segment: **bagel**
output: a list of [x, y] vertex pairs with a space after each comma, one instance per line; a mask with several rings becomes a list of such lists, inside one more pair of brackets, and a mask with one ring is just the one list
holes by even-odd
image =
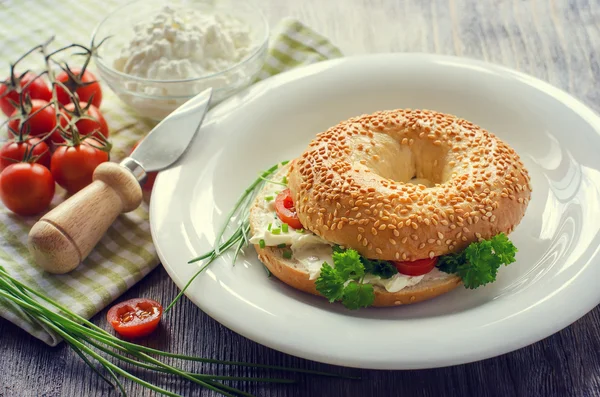
[[[280, 169], [273, 178], [285, 180], [299, 221], [305, 233], [300, 237], [292, 234], [292, 240], [278, 237], [263, 245], [267, 225], [279, 220], [270, 200], [282, 187], [276, 184], [266, 183], [256, 198], [250, 213], [251, 242], [255, 245], [259, 258], [277, 278], [293, 287], [312, 294], [319, 294], [315, 285], [323, 261], [331, 263], [332, 246], [355, 250], [363, 257], [371, 260], [411, 262], [458, 253], [473, 243], [488, 240], [501, 233], [510, 234], [522, 219], [531, 197], [530, 177], [516, 152], [492, 133], [456, 116], [425, 110], [397, 109], [351, 118], [318, 134], [299, 157]], [[441, 272], [436, 268], [421, 276], [394, 275], [394, 288], [389, 288], [389, 280], [365, 277], [373, 286], [375, 295], [374, 306], [387, 306], [419, 302], [450, 291], [461, 283], [461, 278], [454, 274]], [[302, 258], [304, 248], [308, 243], [318, 259], [313, 266]], [[291, 245], [293, 256], [284, 256], [283, 244]]]

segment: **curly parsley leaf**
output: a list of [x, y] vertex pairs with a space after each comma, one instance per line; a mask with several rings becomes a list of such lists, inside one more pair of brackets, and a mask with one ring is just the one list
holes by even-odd
[[378, 260], [372, 260], [362, 257], [361, 258], [361, 262], [365, 269], [365, 273], [369, 273], [380, 277], [383, 279], [388, 279], [398, 273], [397, 268], [390, 261]]
[[504, 233], [500, 233], [489, 240], [471, 243], [462, 253], [445, 255], [439, 259], [437, 266], [440, 270], [449, 273], [456, 273], [462, 280], [465, 287], [471, 289], [479, 287], [495, 281], [499, 267], [503, 264], [507, 265], [514, 262], [517, 249]]
[[335, 269], [325, 262], [322, 266], [320, 276], [315, 282], [317, 291], [319, 292], [331, 302], [333, 302], [341, 298], [343, 294], [345, 280], [340, 275]]
[[331, 302], [339, 300], [349, 309], [353, 310], [368, 306], [372, 304], [374, 300], [374, 291], [372, 285], [363, 283], [363, 279], [365, 272], [365, 268], [361, 261], [361, 257], [355, 250], [349, 249], [348, 250], [338, 249], [334, 248], [333, 259], [334, 265], [332, 268], [327, 262], [323, 263], [320, 276], [315, 283], [317, 291], [327, 298]]
[[356, 310], [362, 307], [367, 307], [373, 304], [374, 296], [373, 286], [370, 284], [366, 284], [354, 282], [351, 282], [344, 288], [342, 302], [345, 307], [351, 310]]
[[344, 280], [359, 280], [365, 273], [365, 269], [360, 260], [360, 256], [356, 250], [349, 249], [342, 252], [334, 252], [332, 256], [333, 258], [335, 269]]
[[460, 266], [466, 261], [464, 251], [460, 253], [455, 253], [444, 255], [440, 257], [437, 264], [438, 269], [444, 272], [449, 273], [456, 273], [459, 266]]
[[504, 233], [500, 233], [492, 238], [491, 240], [492, 247], [496, 255], [500, 257], [501, 262], [507, 265], [515, 261], [515, 255], [518, 251], [517, 249]]

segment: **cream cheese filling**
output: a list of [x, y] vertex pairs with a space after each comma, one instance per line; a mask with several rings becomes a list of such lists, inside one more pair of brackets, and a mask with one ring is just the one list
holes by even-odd
[[[282, 223], [276, 215], [275, 206], [275, 199], [278, 193], [284, 187], [271, 183], [267, 183], [257, 201], [259, 211], [255, 212], [256, 218], [254, 219], [255, 229], [250, 241], [251, 244], [260, 244], [261, 239], [266, 246], [272, 247], [280, 245], [289, 246], [292, 252], [292, 258], [298, 262], [309, 275], [309, 280], [316, 280], [320, 275], [321, 267], [325, 261], [333, 267], [332, 244], [307, 230], [297, 230], [288, 226], [287, 231], [282, 230]], [[392, 293], [417, 284], [422, 280], [424, 276], [409, 276], [398, 273], [387, 279], [370, 274], [365, 275], [364, 282], [379, 286]]]

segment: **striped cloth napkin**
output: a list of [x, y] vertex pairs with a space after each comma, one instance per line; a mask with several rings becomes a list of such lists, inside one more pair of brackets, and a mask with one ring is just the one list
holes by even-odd
[[[90, 318], [109, 304], [160, 264], [151, 239], [147, 196], [142, 206], [134, 211], [119, 217], [86, 260], [77, 269], [66, 275], [51, 275], [38, 268], [33, 261], [26, 246], [28, 231], [38, 218], [24, 218], [14, 215], [0, 204], [0, 263], [10, 274], [86, 318]], [[0, 3], [0, 19], [7, 23], [0, 24], [0, 38], [4, 37], [0, 58], [3, 77], [8, 71], [8, 63], [15, 60], [28, 49], [44, 41], [52, 34], [57, 34], [55, 48], [73, 42], [88, 43], [91, 33], [89, 29], [110, 9], [110, 3], [75, 0], [61, 5], [60, 10], [50, 2], [41, 2], [26, 12], [32, 6], [31, 2]], [[325, 38], [297, 21], [287, 18], [277, 26], [271, 37], [271, 45], [265, 65], [258, 77], [258, 81], [295, 67], [341, 56], [341, 52]], [[101, 109], [111, 129], [111, 140], [114, 146], [110, 161], [119, 161], [129, 153], [133, 144], [142, 138], [153, 126], [151, 122], [138, 118], [134, 112], [124, 104], [104, 85], [104, 96]], [[16, 308], [0, 298], [0, 315], [53, 347], [60, 342], [60, 338]], [[61, 10], [87, 15], [89, 19], [60, 16]], [[57, 194], [51, 206], [55, 206], [65, 199], [64, 192], [57, 187]]]

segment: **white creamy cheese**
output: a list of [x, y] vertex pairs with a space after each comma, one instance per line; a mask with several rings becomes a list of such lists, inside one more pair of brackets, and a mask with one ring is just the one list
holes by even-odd
[[[238, 19], [226, 14], [206, 14], [190, 9], [179, 9], [165, 6], [153, 19], [134, 25], [134, 36], [121, 51], [120, 56], [114, 60], [114, 67], [124, 73], [143, 78], [159, 80], [178, 80], [202, 77], [226, 70], [240, 61], [250, 53], [255, 46], [249, 26]], [[180, 84], [168, 87], [138, 86], [148, 95], [187, 95], [197, 92], [193, 84]], [[221, 81], [222, 86], [228, 81]], [[220, 81], [212, 82], [218, 85]]]
[[[292, 257], [302, 265], [309, 274], [309, 278], [313, 280], [319, 277], [322, 265], [326, 262], [333, 267], [332, 247], [330, 243], [309, 231], [305, 230], [301, 233], [289, 226], [286, 233], [281, 228], [282, 223], [276, 215], [274, 202], [278, 191], [284, 188], [279, 185], [267, 183], [258, 200], [258, 207], [260, 211], [255, 221], [256, 227], [250, 240], [250, 244], [259, 244], [263, 239], [265, 246], [276, 246], [282, 244], [290, 247], [292, 251]], [[409, 276], [398, 273], [388, 279], [383, 279], [378, 276], [367, 274], [363, 282], [383, 287], [389, 292], [396, 292], [420, 282], [424, 276]]]

